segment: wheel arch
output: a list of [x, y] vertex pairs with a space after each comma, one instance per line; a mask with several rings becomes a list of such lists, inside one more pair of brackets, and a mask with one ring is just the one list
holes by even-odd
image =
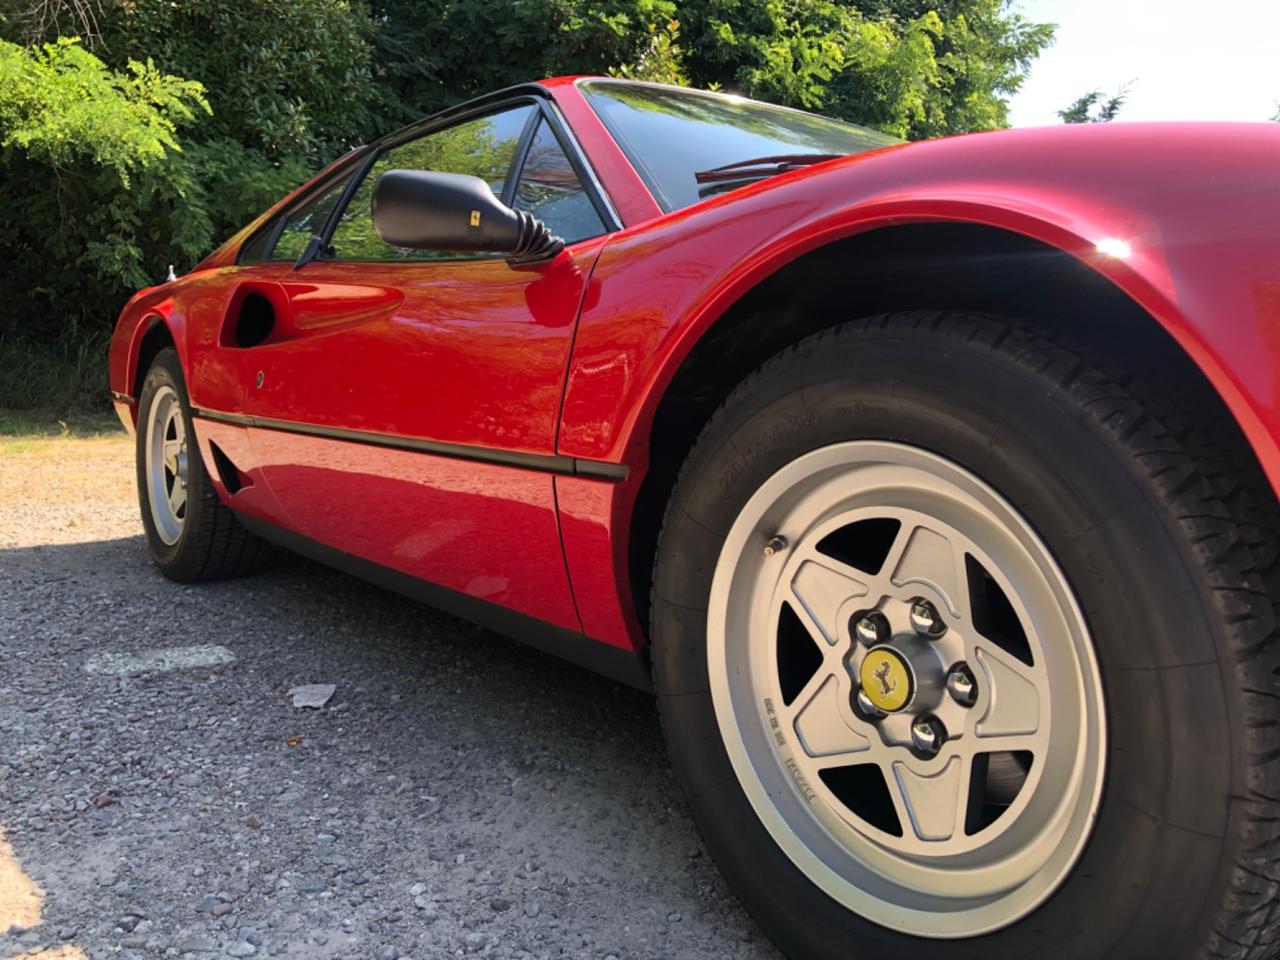
[[127, 416], [129, 420], [125, 427], [137, 425], [137, 403], [146, 374], [157, 354], [168, 346], [178, 351], [180, 361], [185, 369], [185, 346], [181, 318], [173, 311], [171, 300], [138, 312], [136, 321], [132, 320], [127, 306], [112, 346], [112, 387], [116, 394], [116, 403], [122, 419]]
[[152, 363], [159, 352], [167, 347], [177, 348], [177, 342], [169, 326], [160, 315], [152, 315], [139, 326], [139, 335], [135, 340], [130, 367], [129, 381], [132, 395], [136, 398], [141, 395], [142, 384]]
[[1003, 209], [957, 204], [945, 211], [936, 203], [928, 215], [885, 212], [780, 250], [767, 265], [752, 264], [750, 279], [720, 286], [725, 295], [702, 303], [696, 314], [686, 317], [633, 423], [627, 453], [648, 465], [630, 507], [627, 529], [627, 577], [642, 627], [646, 628], [650, 578], [658, 530], [681, 464], [701, 430], [728, 392], [762, 361], [805, 336], [855, 317], [915, 309], [964, 309], [1019, 316], [1105, 342], [1119, 362], [1162, 366], [1169, 377], [1227, 410], [1275, 490], [1280, 490], [1280, 449], [1265, 421], [1264, 404], [1247, 392], [1231, 372], [1217, 338], [1229, 338], [1223, 317], [1193, 323], [1168, 293], [1177, 288], [1158, 249], [1132, 256], [1107, 244], [1105, 228], [1074, 229]]

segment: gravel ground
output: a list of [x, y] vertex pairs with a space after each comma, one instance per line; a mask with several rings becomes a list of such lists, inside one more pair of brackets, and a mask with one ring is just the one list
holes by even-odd
[[[464, 955], [504, 957], [777, 957], [731, 896], [701, 846], [669, 770], [652, 700], [497, 636], [298, 558], [253, 579], [191, 588], [168, 583], [149, 564], [133, 497], [130, 443], [121, 437], [0, 442], [0, 861], [6, 836], [21, 870], [45, 892], [41, 924], [3, 932], [13, 919], [0, 918], [0, 954], [97, 957], [270, 956], [383, 960]], [[234, 659], [219, 665], [121, 675], [86, 670], [105, 654], [137, 654], [193, 645], [225, 648]], [[285, 691], [306, 683], [335, 683], [337, 692], [323, 709], [295, 709]]]

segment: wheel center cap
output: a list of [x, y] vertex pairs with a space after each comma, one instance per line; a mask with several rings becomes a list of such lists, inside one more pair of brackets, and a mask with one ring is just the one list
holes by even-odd
[[906, 658], [894, 648], [887, 646], [877, 646], [868, 651], [859, 667], [859, 678], [862, 689], [872, 704], [885, 713], [895, 713], [901, 711], [911, 702], [914, 691], [914, 676]]

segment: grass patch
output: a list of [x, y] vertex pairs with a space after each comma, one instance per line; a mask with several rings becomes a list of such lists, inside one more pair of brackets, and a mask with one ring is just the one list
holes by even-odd
[[[48, 421], [56, 427], [57, 421], [89, 420], [111, 411], [108, 378], [108, 351], [110, 331], [86, 324], [67, 323], [49, 340], [13, 334], [0, 334], [0, 414], [8, 415], [11, 423], [31, 430], [30, 424]], [[0, 433], [17, 433], [0, 422]], [[14, 411], [30, 414], [18, 419]]]
[[84, 438], [124, 434], [123, 427], [112, 409], [66, 412], [56, 412], [49, 410], [17, 410], [0, 407], [0, 438], [7, 440], [1, 448], [6, 452], [17, 452], [17, 447], [22, 444], [31, 444], [41, 439], [52, 438]]

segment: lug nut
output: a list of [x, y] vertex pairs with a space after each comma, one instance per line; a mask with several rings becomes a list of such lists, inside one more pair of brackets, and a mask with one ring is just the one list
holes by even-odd
[[873, 722], [883, 718], [886, 714], [876, 706], [867, 695], [864, 690], [859, 689], [855, 698], [855, 707], [860, 716], [864, 719]]
[[783, 537], [779, 535], [775, 535], [768, 542], [764, 548], [764, 556], [771, 557], [787, 549], [788, 545], [788, 541]]
[[936, 639], [940, 637], [946, 632], [947, 626], [935, 606], [929, 601], [921, 598], [917, 598], [911, 602], [910, 617], [911, 623], [916, 632], [929, 639]]
[[912, 743], [917, 752], [929, 756], [936, 754], [946, 739], [946, 731], [940, 720], [931, 716], [922, 716], [914, 721], [911, 728], [911, 735]]
[[855, 615], [853, 632], [858, 641], [868, 646], [874, 645], [888, 640], [891, 632], [889, 624], [884, 615], [876, 611]]
[[977, 700], [977, 691], [975, 677], [970, 668], [964, 662], [953, 665], [946, 678], [946, 687], [949, 693], [956, 702], [966, 707], [971, 707]]

